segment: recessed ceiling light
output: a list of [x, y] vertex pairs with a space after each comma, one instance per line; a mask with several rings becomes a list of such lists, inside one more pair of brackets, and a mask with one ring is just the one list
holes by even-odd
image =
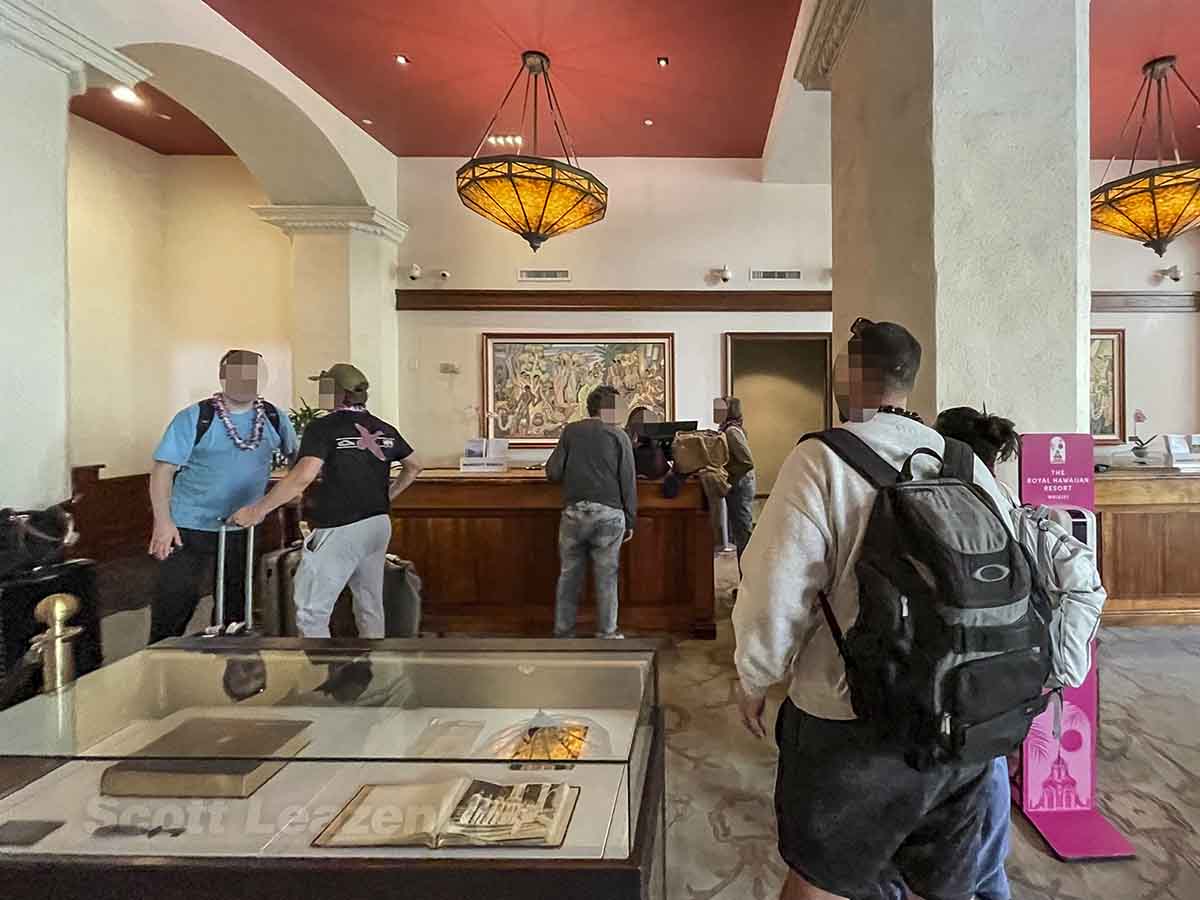
[[143, 102], [140, 96], [131, 88], [125, 85], [119, 85], [111, 89], [111, 93], [114, 98], [121, 102], [133, 105], [139, 105]]
[[406, 55], [402, 54], [398, 54], [395, 58], [396, 62], [401, 65], [407, 65], [410, 63], [410, 59]]
[[172, 121], [172, 117], [168, 114], [164, 113], [157, 113], [157, 116], [161, 119], [168, 121]]
[[649, 127], [654, 125], [653, 119], [647, 118], [643, 122], [644, 125]]
[[374, 124], [374, 120], [367, 118], [361, 120], [362, 124], [370, 126]]
[[665, 56], [658, 56], [657, 59], [657, 65], [662, 68], [666, 68], [670, 63], [669, 58]]

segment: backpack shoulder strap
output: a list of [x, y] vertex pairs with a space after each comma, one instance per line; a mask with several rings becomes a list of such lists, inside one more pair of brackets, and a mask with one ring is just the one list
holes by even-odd
[[877, 489], [895, 485], [899, 479], [899, 472], [881, 457], [867, 444], [847, 429], [835, 428], [822, 432], [805, 435], [800, 442], [812, 439], [820, 441], [830, 448], [835, 454], [873, 486]]
[[269, 401], [263, 400], [263, 406], [266, 417], [276, 432], [276, 435], [282, 438], [280, 413], [277, 407]]
[[199, 408], [199, 415], [197, 420], [193, 446], [197, 446], [211, 426], [215, 416], [215, 407], [211, 398], [202, 399], [198, 404]]
[[974, 476], [975, 454], [971, 447], [965, 443], [952, 438], [946, 438], [943, 458], [942, 477], [955, 478], [969, 485], [974, 483]]

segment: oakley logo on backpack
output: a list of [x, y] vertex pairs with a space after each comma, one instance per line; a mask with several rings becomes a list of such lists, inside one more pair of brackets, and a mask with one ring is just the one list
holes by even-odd
[[975, 580], [986, 583], [995, 583], [1003, 581], [1009, 577], [1011, 573], [1010, 567], [994, 564], [989, 564], [980, 567], [973, 572], [972, 576]]

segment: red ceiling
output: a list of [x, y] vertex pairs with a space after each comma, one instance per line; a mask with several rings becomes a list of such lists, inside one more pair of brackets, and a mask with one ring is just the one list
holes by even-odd
[[135, 90], [144, 102], [136, 106], [117, 100], [107, 88], [93, 88], [71, 100], [69, 111], [162, 154], [231, 155], [233, 151], [199, 118], [167, 95], [147, 84], [140, 84]]
[[[756, 157], [761, 155], [800, 0], [459, 0], [419, 3], [414, 0], [339, 0], [336, 13], [316, 0], [205, 0], [355, 121], [369, 117], [375, 124], [364, 127], [399, 155], [469, 156], [517, 69], [521, 49], [541, 49], [552, 56], [552, 75], [581, 156], [669, 156]], [[1091, 17], [1092, 158], [1128, 155], [1133, 141], [1117, 139], [1140, 81], [1142, 62], [1172, 52], [1185, 79], [1200, 94], [1200, 0], [1092, 0]], [[164, 95], [143, 84], [146, 107], [128, 107], [98, 89], [72, 101], [72, 111], [162, 153], [230, 153], [229, 148], [196, 117]], [[1200, 159], [1200, 108], [1176, 82], [1171, 88], [1183, 156]], [[494, 131], [515, 131], [520, 104], [513, 103]], [[406, 68], [393, 62], [396, 52], [412, 57]], [[654, 59], [668, 55], [671, 66], [660, 70]]]
[[[205, 0], [211, 6], [352, 119], [375, 121], [366, 129], [399, 156], [470, 156], [518, 68], [522, 50], [539, 49], [550, 55], [552, 78], [580, 156], [759, 157], [763, 148], [801, 0], [349, 0], [332, 4], [307, 0]], [[514, 131], [521, 103], [515, 102], [512, 120], [497, 123], [497, 132]], [[655, 63], [659, 55], [669, 56], [671, 66], [661, 70]], [[400, 52], [413, 61], [402, 67], [393, 60]]]
[[[1129, 157], [1138, 120], [1136, 116], [1124, 140], [1118, 139], [1142, 78], [1141, 67], [1148, 59], [1172, 53], [1178, 57], [1178, 69], [1194, 90], [1200, 95], [1200, 0], [1091, 0], [1092, 158], [1106, 159], [1114, 155], [1124, 159]], [[1200, 106], [1172, 76], [1171, 92], [1182, 156], [1194, 159], [1200, 156]], [[1152, 132], [1142, 139], [1142, 147], [1151, 151], [1137, 154], [1143, 158], [1153, 157]]]

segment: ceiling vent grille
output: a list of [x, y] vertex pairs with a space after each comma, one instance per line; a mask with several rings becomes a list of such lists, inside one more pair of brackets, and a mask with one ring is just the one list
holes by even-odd
[[518, 269], [518, 281], [525, 283], [543, 283], [552, 282], [559, 283], [572, 281], [570, 271], [566, 269]]
[[750, 282], [794, 282], [802, 280], [802, 270], [796, 269], [750, 269]]

